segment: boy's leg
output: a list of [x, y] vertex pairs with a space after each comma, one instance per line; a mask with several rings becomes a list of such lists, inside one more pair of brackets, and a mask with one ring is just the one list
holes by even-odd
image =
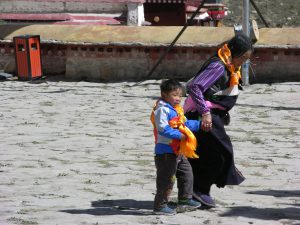
[[201, 207], [201, 203], [192, 199], [193, 185], [193, 177], [192, 168], [189, 162], [186, 157], [182, 156], [178, 156], [178, 162], [176, 176], [177, 176], [178, 192], [178, 205], [177, 212], [182, 212], [187, 211], [194, 210], [200, 207]]
[[178, 156], [177, 159], [177, 169], [176, 173], [178, 190], [178, 198], [179, 200], [186, 199], [190, 199], [192, 198], [193, 188], [193, 173], [192, 168], [189, 162], [186, 157], [182, 156]]
[[161, 155], [156, 155], [155, 158], [155, 165], [157, 170], [156, 185], [157, 190], [154, 201], [154, 210], [158, 210], [166, 206], [167, 206], [168, 200], [173, 188], [176, 178], [175, 176], [176, 172], [176, 155], [174, 154], [163, 154]]

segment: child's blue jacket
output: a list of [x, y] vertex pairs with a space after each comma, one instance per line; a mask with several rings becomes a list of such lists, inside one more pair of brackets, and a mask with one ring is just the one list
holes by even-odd
[[[169, 124], [169, 121], [175, 117], [179, 116], [178, 115], [175, 109], [168, 103], [162, 100], [159, 100], [154, 111], [155, 128], [154, 133], [156, 141], [155, 148], [155, 154], [157, 154], [174, 153], [173, 148], [172, 150], [171, 144], [174, 139], [176, 139], [180, 140], [182, 135], [180, 131], [177, 129], [172, 128]], [[191, 131], [195, 131], [199, 130], [200, 125], [200, 121], [196, 120], [186, 120], [185, 124]]]

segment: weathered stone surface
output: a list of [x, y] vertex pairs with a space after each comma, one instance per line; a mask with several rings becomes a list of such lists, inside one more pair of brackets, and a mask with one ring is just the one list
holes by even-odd
[[[21, 25], [6, 25], [0, 25], [0, 38], [6, 40], [11, 40], [15, 36], [29, 34], [40, 34], [43, 41], [49, 41], [54, 40], [60, 42], [93, 43], [131, 45], [167, 45], [172, 42], [182, 28], [174, 26], [168, 27], [154, 27], [116, 26], [84, 26], [80, 25], [76, 26], [70, 25], [31, 25], [27, 26]], [[188, 27], [176, 43], [177, 45], [196, 46], [215, 46], [231, 38], [234, 34], [233, 27]], [[289, 46], [300, 46], [300, 28], [264, 28], [259, 30], [260, 37], [258, 43], [257, 41], [256, 46]]]
[[[247, 225], [251, 224], [266, 225], [299, 224], [300, 180], [299, 168], [300, 100], [300, 83], [281, 83], [270, 85], [258, 84], [245, 87], [231, 113], [231, 124], [226, 128], [234, 146], [236, 164], [247, 179], [239, 186], [229, 186], [221, 190], [213, 186], [211, 193], [219, 206], [211, 210], [200, 210], [169, 216], [159, 216], [151, 214], [155, 190], [155, 167], [153, 157], [154, 140], [152, 126], [149, 118], [152, 107], [160, 93], [159, 87], [160, 81], [147, 81], [138, 86], [131, 87], [135, 83], [101, 83], [52, 81], [47, 80], [41, 83], [10, 81], [0, 82], [0, 206], [0, 224], [120, 224], [164, 224], [197, 225], [202, 224]], [[176, 201], [177, 189], [175, 184], [171, 199]]]
[[[50, 74], [65, 74], [69, 78], [79, 79], [84, 76], [89, 80], [117, 81], [134, 79], [136, 80], [145, 79], [148, 73], [176, 36], [182, 27], [140, 27], [118, 26], [89, 26], [41, 25], [24, 26], [16, 25], [1, 25], [0, 30], [0, 38], [5, 39], [0, 42], [4, 44], [0, 51], [0, 66], [6, 64], [6, 59], [13, 56], [11, 41], [14, 36], [29, 34], [40, 34], [42, 42], [42, 52], [43, 71]], [[273, 29], [260, 29], [260, 40], [256, 43], [254, 54], [251, 60], [252, 67], [250, 81], [255, 83], [260, 82], [299, 81], [300, 66], [299, 62], [300, 40], [300, 28], [275, 28]], [[176, 77], [182, 79], [187, 79], [195, 75], [205, 60], [215, 53], [218, 46], [233, 36], [233, 29], [229, 27], [218, 28], [210, 27], [189, 27], [178, 41], [173, 50], [168, 53], [151, 78], [157, 78]]]

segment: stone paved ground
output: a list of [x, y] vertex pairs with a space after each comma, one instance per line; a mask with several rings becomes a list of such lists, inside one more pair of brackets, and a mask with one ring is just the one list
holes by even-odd
[[[71, 224], [121, 224], [212, 224], [240, 225], [249, 224], [267, 225], [290, 224], [300, 224], [300, 157], [299, 153], [300, 91], [300, 83], [280, 83], [271, 85], [259, 84], [248, 86], [241, 95], [236, 106], [231, 113], [233, 122], [226, 128], [233, 141], [237, 165], [247, 179], [242, 185], [221, 189], [213, 188], [212, 193], [219, 207], [212, 210], [188, 212], [169, 217], [152, 215], [151, 210], [155, 189], [155, 172], [153, 160], [153, 139], [149, 115], [153, 104], [159, 93], [159, 81], [147, 81], [140, 86], [130, 87], [126, 85], [133, 83], [101, 83], [50, 81], [38, 84], [14, 81], [0, 82], [0, 224]], [[172, 198], [176, 199], [176, 187]]]

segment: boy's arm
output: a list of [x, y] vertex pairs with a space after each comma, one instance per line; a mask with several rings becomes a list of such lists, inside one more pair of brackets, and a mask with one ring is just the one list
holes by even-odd
[[168, 113], [166, 108], [159, 108], [154, 112], [155, 118], [155, 124], [159, 134], [165, 137], [172, 139], [181, 139], [182, 137], [182, 135], [178, 129], [174, 129], [169, 125], [168, 118]]
[[185, 126], [186, 126], [192, 131], [197, 131], [199, 130], [201, 125], [201, 121], [195, 120], [188, 120], [185, 122]]

